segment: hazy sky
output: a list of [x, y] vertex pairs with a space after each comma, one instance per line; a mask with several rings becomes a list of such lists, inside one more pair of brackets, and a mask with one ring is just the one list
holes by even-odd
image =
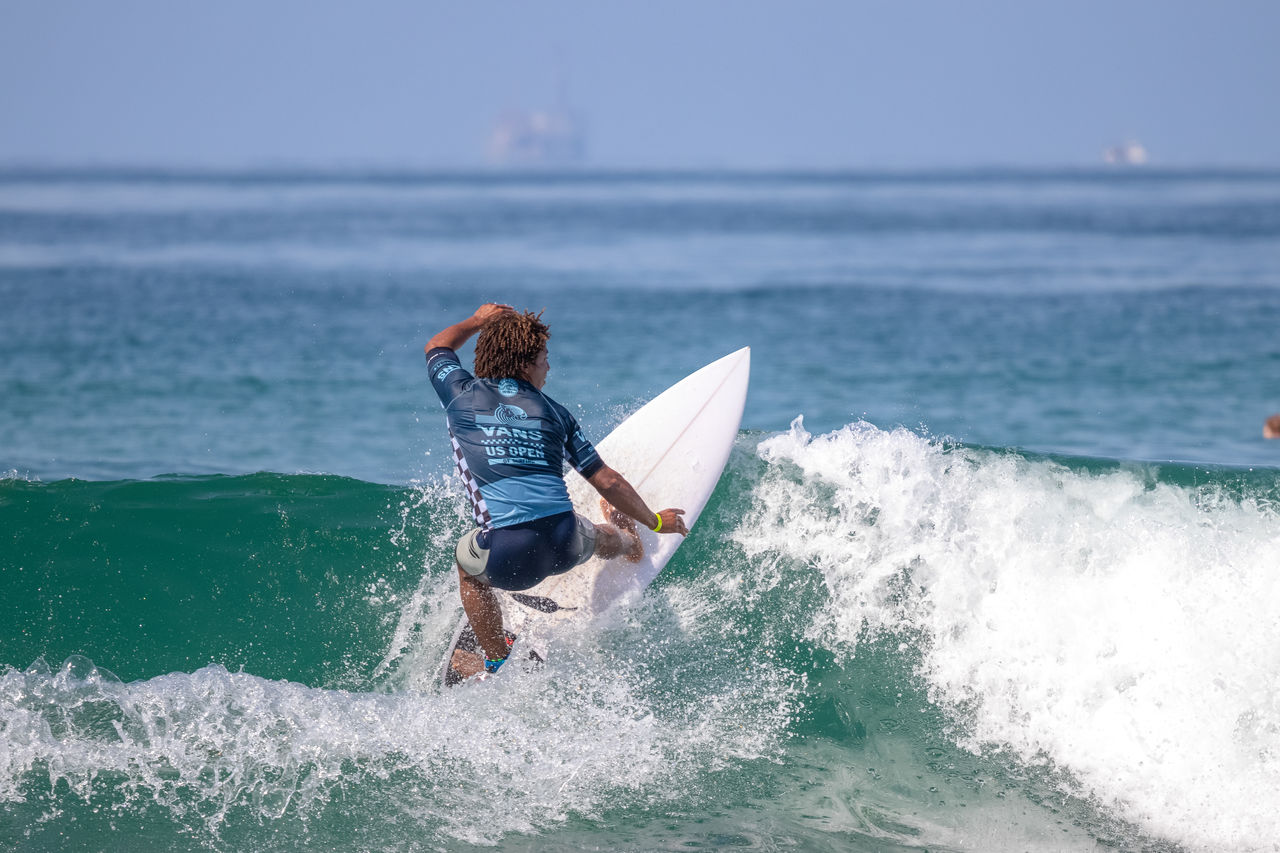
[[105, 163], [189, 165], [329, 164], [398, 167], [483, 165], [489, 133], [504, 110], [553, 106], [562, 80], [568, 101], [587, 121], [589, 163], [602, 166], [858, 168], [981, 165], [1093, 165], [1103, 148], [1135, 137], [1149, 149], [1153, 163], [1171, 165], [1280, 166], [1280, 2], [1091, 2], [751, 2], [747, 0], [496, 2], [222, 0], [199, 4], [177, 0], [0, 0], [0, 163]]

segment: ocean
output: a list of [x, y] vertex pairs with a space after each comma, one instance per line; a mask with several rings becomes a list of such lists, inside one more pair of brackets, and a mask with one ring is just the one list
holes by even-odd
[[[579, 850], [986, 851], [1276, 851], [1280, 844], [1280, 444], [1262, 439], [1263, 420], [1280, 410], [1280, 173], [1249, 171], [969, 171], [880, 173], [172, 171], [87, 168], [0, 170], [0, 801], [0, 849], [23, 851]], [[450, 552], [469, 517], [421, 350], [428, 337], [488, 300], [540, 311], [552, 329], [548, 389], [597, 439], [659, 391], [716, 357], [750, 345], [753, 377], [741, 431], [722, 481], [693, 533], [647, 593], [563, 638], [547, 665], [445, 692], [434, 678], [459, 610]]]

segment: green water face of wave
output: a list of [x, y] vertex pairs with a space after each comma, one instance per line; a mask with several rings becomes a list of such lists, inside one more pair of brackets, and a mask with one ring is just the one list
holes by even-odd
[[[170, 849], [447, 848], [500, 843], [504, 849], [607, 846], [620, 849], [795, 845], [801, 849], [1092, 849], [1100, 842], [1125, 847], [1240, 847], [1267, 834], [1266, 811], [1241, 807], [1215, 823], [1185, 804], [1204, 792], [1176, 774], [1160, 770], [1128, 778], [1125, 795], [1168, 804], [1158, 817], [1128, 810], [1107, 779], [1127, 766], [1093, 768], [1125, 744], [1105, 740], [1115, 720], [1178, 738], [1181, 724], [1142, 696], [1146, 683], [1197, 676], [1127, 646], [1127, 626], [1092, 618], [1127, 581], [1123, 561], [1141, 560], [1140, 536], [1178, 530], [1186, 559], [1167, 567], [1171, 600], [1223, 566], [1249, 580], [1248, 554], [1266, 554], [1276, 492], [1238, 472], [1128, 471], [1106, 463], [1038, 460], [999, 451], [957, 449], [865, 428], [824, 435], [745, 436], [697, 529], [643, 601], [566, 639], [549, 665], [470, 690], [439, 693], [432, 677], [457, 609], [447, 554], [466, 521], [455, 490], [383, 487], [334, 477], [262, 475], [102, 483], [0, 483], [5, 620], [15, 627], [0, 638], [0, 705], [6, 750], [0, 757], [0, 845], [26, 849], [98, 849], [102, 833]], [[1263, 758], [1233, 765], [1236, 742], [1266, 748], [1272, 693], [1226, 693], [1214, 710], [1233, 717], [1236, 733], [1215, 744], [1223, 767], [1247, 782], [1272, 772]], [[1057, 635], [1051, 611], [1018, 618], [1059, 572], [1085, 595]], [[1074, 654], [1085, 664], [1037, 681]], [[1032, 562], [1050, 553], [1067, 554], [1056, 566]], [[1090, 637], [1075, 641], [1072, 623], [1088, 624]]]
[[48, 484], [11, 480], [0, 482], [0, 529], [5, 530], [1, 563], [6, 593], [0, 601], [0, 623], [11, 627], [0, 639], [0, 662], [21, 667], [41, 657], [55, 664], [73, 654], [86, 656], [128, 681], [211, 665], [320, 686], [359, 685], [386, 651], [387, 620], [394, 616], [399, 594], [416, 586], [439, 514], [448, 518], [443, 527], [459, 527], [451, 500], [443, 498], [423, 512], [421, 493], [328, 476], [256, 474], [114, 482], [62, 481]]

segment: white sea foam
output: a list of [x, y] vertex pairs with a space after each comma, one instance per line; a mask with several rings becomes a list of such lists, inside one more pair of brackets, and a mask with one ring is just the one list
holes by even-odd
[[797, 421], [789, 432], [761, 442], [758, 454], [770, 464], [755, 491], [753, 511], [734, 536], [749, 554], [779, 553], [817, 568], [829, 591], [829, 603], [810, 625], [811, 636], [843, 655], [853, 654], [866, 637], [892, 631], [919, 643], [921, 674], [933, 699], [957, 719], [960, 744], [976, 751], [995, 749], [1067, 772], [1088, 796], [1153, 834], [1194, 849], [1272, 849], [1280, 833], [1280, 529], [1277, 507], [1265, 498], [1235, 497], [1161, 483], [1147, 470], [1092, 473], [1013, 454], [946, 447], [903, 430], [885, 432], [863, 423], [815, 438]]
[[[319, 689], [210, 667], [124, 684], [82, 658], [69, 659], [56, 673], [41, 665], [0, 674], [0, 803], [20, 803], [69, 790], [70, 798], [131, 809], [159, 806], [180, 824], [214, 838], [236, 816], [254, 821], [313, 816], [354, 790], [380, 790], [377, 820], [400, 819], [414, 843], [495, 843], [512, 832], [535, 832], [558, 824], [571, 814], [592, 816], [609, 807], [682, 800], [726, 762], [772, 757], [796, 704], [790, 672], [767, 665], [683, 685], [680, 691], [654, 691], [652, 673], [629, 658], [643, 638], [623, 626], [600, 625], [561, 644], [553, 661], [539, 670], [507, 665], [500, 678], [450, 690], [355, 692]], [[401, 679], [409, 683], [431, 683], [439, 658], [398, 660], [398, 670], [426, 667]]]
[[473, 522], [455, 478], [441, 475], [415, 483], [396, 509], [398, 524], [389, 534], [391, 544], [404, 550], [410, 544], [409, 528], [426, 525], [430, 531], [430, 548], [421, 569], [421, 577], [415, 589], [407, 595], [394, 594], [386, 581], [368, 590], [370, 604], [390, 603], [397, 607], [391, 644], [371, 675], [396, 689], [428, 689], [436, 682], [430, 677], [431, 661], [451, 638], [458, 611], [457, 583], [452, 568], [453, 546], [457, 539]]

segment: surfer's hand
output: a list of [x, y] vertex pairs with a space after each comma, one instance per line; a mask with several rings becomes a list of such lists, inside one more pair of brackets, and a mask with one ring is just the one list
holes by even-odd
[[494, 303], [486, 303], [478, 308], [473, 314], [472, 319], [475, 323], [481, 327], [496, 318], [505, 314], [514, 313], [515, 309], [510, 305]]
[[665, 534], [667, 533], [678, 534], [685, 536], [689, 532], [684, 521], [681, 517], [685, 511], [682, 509], [668, 508], [660, 511], [657, 514], [661, 520], [660, 528], [657, 532]]
[[509, 313], [514, 313], [515, 309], [508, 305], [495, 303], [486, 303], [478, 308], [471, 316], [440, 331], [430, 339], [425, 348], [428, 353], [433, 349], [441, 347], [457, 350], [484, 327], [491, 320]]

